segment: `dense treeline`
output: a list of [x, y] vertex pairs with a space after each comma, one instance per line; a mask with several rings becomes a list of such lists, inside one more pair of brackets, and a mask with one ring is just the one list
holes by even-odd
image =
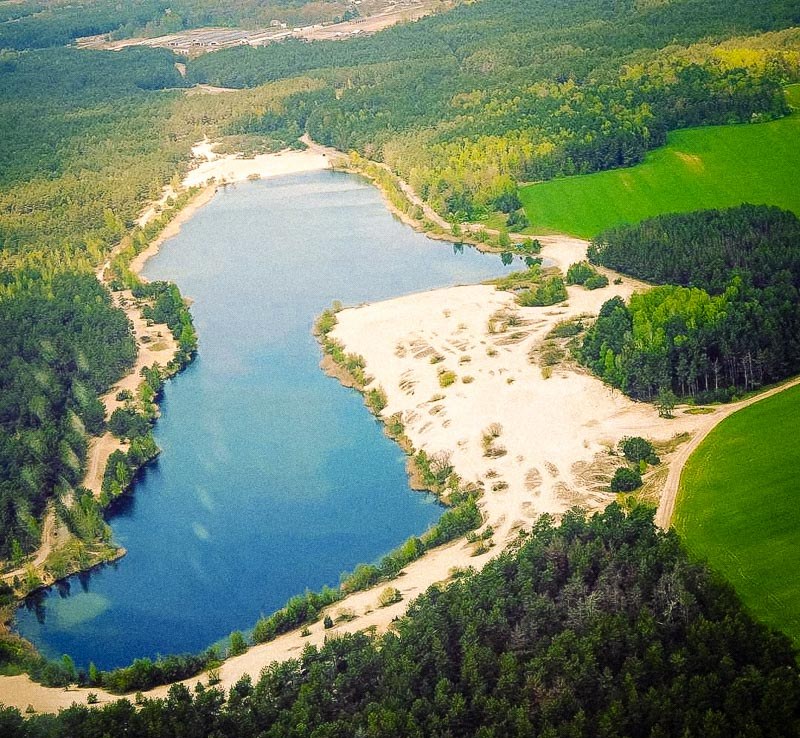
[[800, 221], [794, 214], [775, 207], [744, 205], [736, 208], [700, 211], [688, 214], [665, 215], [628, 226], [610, 229], [597, 236], [588, 249], [589, 258], [595, 263], [658, 284], [671, 284], [703, 289], [714, 295], [722, 294], [728, 287], [733, 276], [738, 276], [747, 284], [761, 290], [783, 282], [782, 271], [787, 270], [795, 287], [800, 287]]
[[599, 235], [589, 249], [590, 260], [637, 277], [666, 285], [632, 297], [627, 307], [618, 297], [605, 303], [594, 326], [587, 332], [581, 351], [583, 360], [605, 380], [637, 398], [649, 399], [665, 388], [703, 400], [728, 398], [734, 393], [779, 380], [800, 370], [800, 221], [795, 215], [773, 207], [747, 205], [722, 211], [704, 211], [682, 215], [663, 215], [636, 225], [616, 228]]
[[799, 71], [778, 52], [748, 70], [740, 59], [693, 58], [671, 43], [690, 43], [709, 37], [788, 26], [800, 22], [800, 9], [782, 0], [754, 6], [741, 0], [735, 2], [688, 0], [661, 3], [530, 0], [518, 3], [487, 0], [365, 38], [333, 43], [289, 41], [259, 49], [242, 48], [203, 56], [190, 64], [189, 75], [193, 80], [240, 87], [307, 73], [328, 81], [325, 90], [314, 93], [313, 110], [303, 114], [313, 139], [387, 162], [437, 209], [460, 218], [476, 218], [492, 208], [519, 180], [530, 181], [633, 164], [641, 160], [648, 149], [663, 144], [667, 130], [694, 125], [767, 119], [787, 112], [779, 84]]
[[649, 738], [672, 736], [795, 736], [800, 728], [800, 684], [796, 659], [787, 639], [757, 624], [744, 612], [733, 591], [701, 567], [689, 563], [674, 534], [656, 531], [649, 513], [637, 508], [627, 517], [615, 505], [588, 520], [580, 513], [569, 512], [558, 529], [546, 517], [535, 524], [532, 537], [517, 551], [504, 553], [478, 574], [461, 578], [444, 589], [434, 587], [418, 599], [390, 633], [375, 639], [359, 634], [329, 639], [321, 650], [309, 645], [299, 658], [269, 666], [256, 684], [244, 676], [226, 696], [218, 689], [174, 686], [166, 699], [144, 699], [138, 709], [123, 700], [96, 710], [77, 705], [55, 716], [32, 716], [24, 720], [16, 709], [0, 711], [0, 732], [11, 738], [136, 734], [148, 738], [192, 735], [261, 736], [533, 736], [627, 736]]
[[6, 4], [0, 20], [0, 48], [21, 50], [66, 45], [80, 37], [106, 33], [118, 29], [123, 25], [142, 26], [152, 18], [162, 15], [169, 3], [160, 0], [139, 0], [134, 3], [121, 4], [107, 0], [89, 0], [85, 2], [67, 2], [55, 0], [30, 0], [20, 3]]
[[104, 409], [97, 398], [131, 366], [136, 351], [128, 322], [91, 271], [131, 224], [143, 202], [157, 194], [185, 153], [177, 138], [170, 140], [166, 131], [175, 96], [160, 90], [181, 83], [171, 54], [140, 49], [114, 55], [55, 48], [46, 51], [3, 54], [0, 81], [0, 129], [4, 142], [0, 156], [0, 316], [2, 343], [0, 351], [0, 559], [18, 560], [38, 543], [41, 513], [47, 500], [67, 493], [81, 480], [88, 434], [100, 433], [104, 426]]
[[71, 266], [71, 261], [94, 261], [131, 226], [143, 201], [156, 197], [186, 154], [189, 141], [180, 141], [168, 128], [176, 94], [160, 90], [185, 85], [174, 66], [175, 56], [163, 50], [133, 49], [114, 54], [63, 49], [3, 55], [4, 72], [0, 76], [0, 133], [5, 141], [0, 153], [0, 245], [3, 255], [59, 251], [57, 264]]
[[125, 314], [113, 307], [109, 295], [91, 274], [59, 274], [46, 284], [35, 274], [25, 273], [30, 285], [0, 302], [0, 557], [17, 559], [39, 541], [38, 520], [47, 499], [76, 485], [80, 480], [86, 448], [85, 431], [96, 434], [104, 425], [104, 408], [96, 397], [132, 365], [136, 351]]

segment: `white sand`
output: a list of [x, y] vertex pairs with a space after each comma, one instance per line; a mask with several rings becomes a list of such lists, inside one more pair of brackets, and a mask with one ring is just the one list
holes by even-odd
[[[333, 617], [341, 609], [351, 610], [357, 618], [326, 632], [320, 621], [310, 626], [311, 635], [303, 639], [297, 630], [225, 662], [220, 670], [221, 686], [228, 689], [245, 673], [257, 679], [261, 669], [274, 661], [299, 656], [305, 643], [319, 644], [337, 633], [375, 627], [379, 632], [389, 627], [393, 618], [402, 614], [410, 601], [433, 583], [447, 580], [454, 567], [481, 566], [516, 535], [515, 528], [528, 525], [542, 512], [559, 514], [576, 503], [593, 510], [603, 507], [613, 498], [606, 490], [610, 472], [621, 462], [607, 453], [626, 434], [664, 441], [686, 430], [696, 441], [736, 407], [726, 406], [705, 415], [688, 415], [678, 410], [674, 420], [660, 419], [652, 405], [635, 403], [578, 368], [559, 366], [547, 380], [529, 357], [556, 323], [574, 316], [597, 313], [602, 303], [616, 294], [626, 298], [641, 285], [626, 278], [623, 283], [590, 292], [571, 286], [568, 303], [546, 308], [517, 308], [511, 295], [487, 286], [457, 287], [408, 296], [340, 312], [333, 336], [366, 359], [367, 371], [386, 392], [389, 403], [383, 414], [401, 413], [412, 445], [433, 455], [447, 454], [462, 479], [483, 485], [482, 509], [487, 523], [494, 528], [495, 550], [474, 557], [474, 547], [461, 540], [436, 550], [408, 566], [393, 584], [403, 592], [404, 601], [383, 609], [376, 604], [384, 585], [353, 595], [329, 609]], [[40, 711], [53, 711], [76, 702], [86, 704], [88, 692], [94, 692], [102, 703], [116, 698], [98, 689], [47, 689], [22, 676], [0, 678], [0, 702], [23, 709], [30, 704]], [[543, 237], [543, 255], [563, 268], [585, 256], [586, 242], [571, 238]], [[505, 447], [507, 453], [494, 459], [484, 455], [483, 431], [498, 423], [503, 430], [492, 445]], [[664, 462], [674, 465], [669, 476], [676, 479], [688, 453], [686, 444]], [[455, 372], [459, 379], [446, 389], [439, 386], [438, 372], [441, 367]], [[500, 315], [517, 315], [517, 324], [502, 329]], [[160, 686], [147, 696], [163, 696], [169, 688]], [[444, 357], [440, 363], [430, 363], [432, 353]], [[201, 676], [185, 681], [192, 687]]]
[[326, 169], [331, 166], [328, 157], [321, 153], [309, 150], [299, 151], [287, 151], [275, 154], [258, 155], [252, 158], [241, 158], [236, 155], [219, 155], [213, 152], [213, 145], [205, 141], [194, 146], [192, 150], [196, 164], [183, 180], [183, 185], [187, 187], [238, 182], [253, 178], [265, 178], [289, 174]]
[[[401, 414], [411, 444], [431, 455], [447, 455], [463, 481], [481, 484], [485, 492], [481, 503], [488, 523], [495, 529], [495, 540], [502, 545], [518, 526], [527, 525], [541, 513], [559, 514], [577, 504], [589, 509], [600, 509], [614, 498], [607, 490], [609, 473], [622, 462], [608, 453], [624, 435], [640, 435], [655, 440], [666, 440], [683, 431], [693, 432], [710, 417], [680, 414], [673, 420], [660, 419], [653, 405], [634, 402], [577, 367], [557, 366], [549, 379], [529, 357], [558, 322], [584, 314], [596, 315], [604, 301], [616, 294], [627, 298], [638, 284], [628, 280], [593, 292], [570, 286], [568, 303], [544, 308], [519, 308], [512, 295], [483, 285], [438, 290], [339, 312], [339, 323], [332, 334], [351, 351], [365, 356], [366, 370], [387, 393], [388, 405], [382, 415]], [[548, 239], [543, 255], [565, 266], [584, 256], [586, 244], [576, 239]], [[483, 435], [495, 423], [503, 430], [492, 446], [505, 448], [506, 453], [495, 458], [485, 453]], [[439, 371], [454, 371], [458, 380], [447, 388], [440, 387]], [[502, 326], [512, 314], [517, 325]], [[444, 358], [436, 364], [430, 362], [433, 354]]]

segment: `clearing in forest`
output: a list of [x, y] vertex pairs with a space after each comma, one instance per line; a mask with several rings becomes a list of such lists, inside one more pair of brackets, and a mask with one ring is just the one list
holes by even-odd
[[667, 145], [649, 153], [643, 163], [633, 167], [559, 179], [520, 188], [520, 195], [533, 233], [558, 232], [590, 238], [607, 228], [624, 223], [632, 223], [667, 212], [687, 212], [700, 209], [730, 207], [744, 203], [776, 205], [800, 215], [800, 191], [796, 179], [800, 162], [800, 84], [787, 88], [788, 100], [797, 111], [785, 118], [765, 123], [693, 128], [669, 133]]

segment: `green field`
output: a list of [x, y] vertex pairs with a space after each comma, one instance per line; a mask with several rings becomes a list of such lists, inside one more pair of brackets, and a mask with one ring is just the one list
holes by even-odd
[[795, 386], [732, 415], [711, 432], [689, 459], [682, 476], [673, 524], [692, 553], [707, 560], [732, 583], [746, 605], [757, 618], [785, 632], [800, 646], [800, 448], [800, 386]]
[[[768, 123], [695, 128], [670, 133], [666, 146], [649, 153], [644, 162], [634, 167], [560, 179], [520, 188], [520, 196], [531, 224], [529, 231], [538, 233], [559, 232], [590, 238], [606, 228], [627, 222], [633, 223], [662, 213], [735, 206], [744, 202], [777, 205], [800, 215], [800, 111], [788, 117]], [[787, 88], [787, 96], [793, 107], [800, 108], [800, 84]]]

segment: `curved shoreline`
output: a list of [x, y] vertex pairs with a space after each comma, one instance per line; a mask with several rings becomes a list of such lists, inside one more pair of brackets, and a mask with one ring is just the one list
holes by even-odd
[[[433, 583], [449, 580], [453, 567], [472, 566], [480, 567], [495, 554], [489, 550], [474, 557], [470, 545], [463, 538], [424, 554], [422, 558], [405, 567], [401, 577], [393, 582], [403, 594], [403, 601], [384, 608], [377, 606], [378, 595], [387, 582], [348, 596], [325, 611], [333, 615], [340, 609], [351, 609], [357, 618], [339, 624], [331, 630], [324, 629], [321, 619], [307, 627], [311, 634], [303, 638], [299, 628], [264, 644], [251, 647], [246, 653], [226, 660], [219, 669], [220, 687], [229, 688], [244, 674], [256, 676], [262, 668], [273, 662], [299, 655], [306, 643], [321, 645], [328, 636], [367, 629], [385, 630], [397, 616], [401, 616], [410, 601]], [[23, 709], [30, 704], [40, 711], [53, 712], [77, 702], [85, 704], [89, 692], [96, 694], [100, 704], [124, 698], [94, 687], [69, 689], [48, 688], [32, 682], [26, 675], [0, 678], [0, 702]], [[658, 513], [662, 515], [662, 505], [673, 505], [680, 473], [691, 452], [714, 426], [738, 409], [800, 382], [800, 377], [732, 406], [723, 406], [708, 416], [680, 416], [694, 431], [695, 437], [671, 458], [667, 484], [673, 484], [672, 499], [668, 504], [669, 489], [666, 485]], [[442, 312], [441, 301], [459, 290], [476, 290], [479, 300], [490, 294], [496, 295], [498, 310], [509, 305], [506, 293], [492, 293], [488, 287], [439, 289], [345, 311], [349, 316], [391, 303], [389, 311], [395, 321], [402, 324], [419, 325], [397, 309], [428, 299]], [[201, 207], [213, 197], [217, 187], [212, 185], [205, 188], [131, 264], [131, 269], [140, 270], [145, 261]], [[540, 238], [548, 257], [564, 267], [580, 258], [580, 249], [585, 250], [586, 242], [571, 237], [549, 236]], [[568, 312], [559, 312], [559, 307], [525, 309], [537, 311], [535, 320], [545, 320], [545, 328], [557, 320], [587, 309], [585, 294], [578, 288], [571, 288]], [[497, 522], [496, 537], [503, 541], [514, 536], [518, 520], [507, 515], [494, 516], [488, 523]], [[376, 384], [387, 383], [382, 378], [385, 368], [377, 372], [369, 355], [367, 359], [369, 372], [377, 376]], [[402, 394], [395, 385], [389, 399], [388, 417]], [[145, 693], [147, 697], [164, 697], [170, 686], [161, 686]], [[612, 393], [610, 397], [613, 412], [622, 412], [621, 399]], [[374, 327], [366, 329], [361, 325], [361, 336], [371, 342], [376, 335]], [[608, 391], [598, 379], [588, 385], [593, 393]], [[477, 326], [486, 326], [486, 314], [478, 313], [472, 322]], [[551, 419], [539, 417], [538, 422], [546, 435], [548, 426], [553, 427]], [[366, 353], [351, 341], [344, 340], [347, 350]], [[182, 682], [191, 688], [202, 678], [200, 674]], [[506, 441], [517, 428], [509, 423], [502, 440]], [[396, 348], [395, 335], [384, 338], [394, 352]], [[638, 283], [626, 279], [625, 290], [634, 288]], [[581, 429], [595, 419], [582, 417]], [[607, 299], [607, 295], [603, 290], [593, 297]], [[477, 298], [465, 292], [468, 304]], [[477, 373], [472, 356], [469, 371]], [[414, 442], [415, 447], [425, 449], [426, 444]], [[523, 342], [523, 354], [527, 354], [528, 343]], [[476, 336], [478, 344], [487, 337]], [[525, 438], [525, 446], [530, 445], [530, 438]], [[508, 453], [508, 461], [517, 456]], [[204, 195], [207, 199], [198, 203]], [[455, 307], [462, 305], [456, 300]], [[424, 434], [419, 425], [418, 432]]]

